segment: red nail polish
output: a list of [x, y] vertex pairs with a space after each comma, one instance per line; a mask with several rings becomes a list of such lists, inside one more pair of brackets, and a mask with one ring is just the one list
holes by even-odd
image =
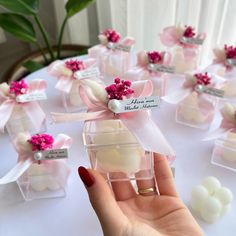
[[81, 166], [78, 168], [78, 172], [81, 179], [86, 186], [86, 187], [90, 187], [94, 184], [95, 180], [94, 178], [88, 171], [85, 167]]

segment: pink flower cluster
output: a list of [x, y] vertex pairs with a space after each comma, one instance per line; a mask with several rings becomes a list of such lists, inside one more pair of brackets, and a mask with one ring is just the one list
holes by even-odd
[[125, 81], [120, 79], [121, 78], [117, 78], [119, 77], [115, 78], [114, 83], [109, 86], [105, 88], [108, 94], [108, 98], [111, 99], [123, 100], [123, 98], [134, 93], [134, 90], [130, 88], [132, 84], [131, 81]]
[[147, 52], [149, 62], [152, 63], [159, 63], [163, 62], [163, 52], [162, 54], [157, 51], [150, 51], [152, 52]]
[[183, 36], [188, 38], [192, 38], [196, 35], [194, 31], [194, 28], [190, 26], [185, 26], [185, 30], [183, 34]]
[[210, 78], [207, 72], [205, 74], [201, 73], [194, 74], [194, 75], [197, 79], [197, 84], [204, 85], [209, 85], [211, 82], [211, 76]]
[[83, 70], [86, 69], [86, 66], [83, 61], [75, 60], [71, 59], [71, 60], [66, 61], [65, 64], [68, 69], [72, 70], [72, 72], [75, 72], [79, 70]]
[[53, 136], [46, 134], [37, 134], [33, 136], [28, 141], [33, 147], [32, 146], [32, 151], [38, 151], [51, 149], [53, 146], [54, 139]]
[[108, 41], [110, 42], [117, 43], [119, 40], [120, 42], [121, 37], [119, 33], [114, 30], [110, 29], [106, 29], [108, 30], [105, 30], [102, 34], [106, 36]]
[[224, 48], [226, 54], [226, 58], [229, 59], [236, 58], [236, 47], [230, 46], [225, 45]]
[[21, 80], [21, 81], [12, 82], [10, 86], [9, 92], [16, 95], [16, 96], [20, 95], [28, 93], [27, 92], [29, 87], [27, 83], [26, 84], [25, 80]]

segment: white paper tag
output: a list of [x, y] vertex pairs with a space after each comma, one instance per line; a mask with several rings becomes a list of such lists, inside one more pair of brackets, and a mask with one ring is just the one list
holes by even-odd
[[97, 68], [99, 67], [93, 67], [91, 68], [75, 72], [74, 76], [75, 76], [76, 79], [81, 79], [93, 77], [99, 77], [100, 73], [99, 69]]
[[227, 59], [226, 61], [227, 65], [232, 66], [236, 66], [236, 59]]
[[67, 159], [68, 157], [68, 149], [54, 149], [50, 150], [46, 150], [40, 151], [34, 153], [34, 159], [37, 161], [44, 160], [48, 160], [63, 159]]
[[168, 66], [160, 64], [154, 64], [150, 63], [148, 66], [148, 70], [149, 69], [154, 72], [160, 72], [171, 73], [175, 73], [175, 67], [171, 66]]
[[20, 103], [29, 102], [42, 100], [46, 100], [47, 98], [47, 96], [45, 92], [43, 91], [39, 91], [35, 92], [27, 94], [20, 95], [16, 97], [16, 101]]
[[150, 97], [132, 98], [133, 99], [118, 100], [114, 99], [109, 101], [108, 106], [109, 109], [115, 113], [120, 113], [133, 112], [141, 110], [152, 109], [159, 107], [160, 103], [160, 97], [156, 96], [148, 96]]
[[195, 38], [182, 37], [180, 41], [183, 43], [190, 44], [202, 45], [204, 41], [204, 39], [201, 39], [197, 37]]
[[110, 49], [114, 49], [122, 51], [129, 52], [131, 51], [131, 46], [121, 44], [117, 43], [111, 43], [111, 42], [107, 44], [107, 47]]
[[224, 91], [219, 89], [209, 87], [202, 85], [197, 85], [195, 88], [196, 91], [200, 93], [204, 93], [214, 96], [219, 97], [223, 97], [224, 95]]

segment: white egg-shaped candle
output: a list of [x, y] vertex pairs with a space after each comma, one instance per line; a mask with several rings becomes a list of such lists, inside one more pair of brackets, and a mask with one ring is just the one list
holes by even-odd
[[140, 170], [141, 159], [144, 152], [142, 150], [130, 148], [122, 148], [120, 149], [109, 149], [99, 150], [96, 155], [99, 164], [104, 171], [109, 172], [115, 172], [134, 173]]

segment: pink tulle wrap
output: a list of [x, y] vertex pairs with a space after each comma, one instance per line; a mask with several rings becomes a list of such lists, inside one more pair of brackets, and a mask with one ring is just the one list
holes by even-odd
[[[5, 184], [13, 182], [18, 180], [23, 173], [34, 163], [36, 163], [36, 162], [33, 156], [34, 154], [33, 150], [26, 149], [24, 144], [21, 144], [23, 143], [16, 139], [14, 141], [14, 145], [18, 154], [18, 161], [15, 167], [12, 168], [6, 175], [1, 178], [0, 179], [0, 184]], [[58, 177], [57, 178], [59, 183], [66, 184], [67, 177], [68, 177], [70, 172], [69, 168], [65, 165], [65, 160], [61, 159], [62, 160], [49, 160], [41, 161], [44, 165], [48, 171], [48, 173], [51, 173]], [[60, 149], [69, 148], [72, 144], [72, 139], [68, 136], [64, 134], [59, 134], [56, 138], [53, 145], [52, 149]], [[30, 135], [28, 135], [29, 137], [30, 139]]]
[[[37, 101], [27, 102], [23, 103], [19, 103], [16, 101], [16, 97], [9, 95], [11, 94], [5, 94], [0, 88], [0, 102], [1, 100], [0, 107], [0, 131], [4, 133], [4, 128], [7, 123], [10, 119], [14, 109], [17, 105], [22, 107], [24, 112], [25, 112], [36, 129], [37, 130], [40, 128], [46, 117], [45, 113], [44, 112]], [[28, 94], [37, 92], [38, 91], [43, 91], [46, 89], [47, 85], [46, 80], [37, 79], [29, 82]]]

